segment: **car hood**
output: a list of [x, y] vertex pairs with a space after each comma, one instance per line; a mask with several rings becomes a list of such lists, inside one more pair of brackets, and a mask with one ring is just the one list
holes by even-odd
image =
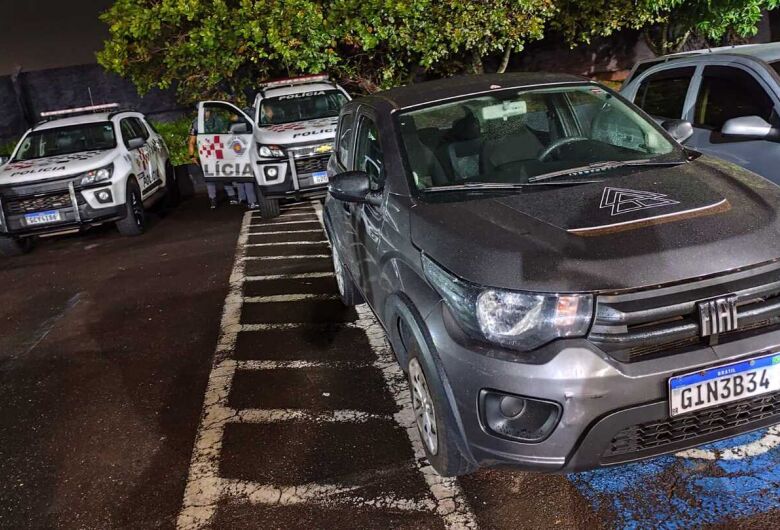
[[109, 164], [116, 155], [115, 150], [99, 150], [75, 153], [67, 155], [42, 158], [25, 161], [12, 161], [0, 167], [0, 186], [28, 183], [66, 176], [71, 176], [104, 166]]
[[416, 246], [438, 263], [465, 280], [487, 286], [544, 291], [612, 291], [641, 288], [702, 277], [780, 259], [780, 187], [736, 165], [703, 156], [696, 161], [671, 167], [622, 168], [611, 172], [598, 182], [573, 186], [536, 188], [512, 195], [491, 198], [450, 201], [446, 199], [418, 203], [412, 211], [412, 238]]
[[281, 145], [283, 146], [320, 141], [326, 141], [332, 143], [335, 133], [338, 117], [311, 120], [259, 127], [257, 130], [257, 140], [261, 143], [271, 145]]

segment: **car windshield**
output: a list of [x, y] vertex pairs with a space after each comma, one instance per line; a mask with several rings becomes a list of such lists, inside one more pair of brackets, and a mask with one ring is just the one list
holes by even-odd
[[567, 171], [591, 167], [591, 171], [611, 169], [626, 163], [645, 163], [683, 161], [682, 151], [652, 124], [610, 92], [596, 85], [582, 85], [504, 92], [469, 98], [401, 113], [399, 119], [405, 152], [415, 186], [420, 190], [474, 184], [523, 184], [540, 180], [543, 175], [554, 176], [565, 175]]
[[268, 98], [264, 99], [261, 104], [259, 120], [261, 125], [271, 125], [338, 116], [340, 110], [347, 100], [346, 96], [339, 90], [317, 90]]
[[112, 122], [97, 122], [63, 127], [39, 130], [29, 133], [22, 141], [15, 155], [14, 160], [28, 160], [53, 156], [66, 155], [86, 151], [111, 149], [116, 147], [116, 141]]

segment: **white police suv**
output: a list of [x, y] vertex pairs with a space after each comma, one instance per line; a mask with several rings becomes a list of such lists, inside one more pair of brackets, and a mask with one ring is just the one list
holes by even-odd
[[29, 251], [36, 236], [51, 235], [77, 231], [112, 221], [123, 235], [133, 236], [143, 233], [146, 224], [145, 209], [164, 198], [172, 203], [179, 201], [179, 189], [164, 140], [139, 112], [117, 110], [116, 103], [42, 113], [44, 120], [26, 132], [15, 148], [8, 162], [0, 167], [0, 255], [14, 255]]
[[253, 107], [245, 111], [230, 103], [222, 101], [207, 101], [199, 103], [198, 128], [199, 156], [206, 180], [212, 182], [255, 182], [261, 216], [268, 218], [279, 215], [279, 199], [300, 199], [324, 197], [328, 186], [327, 164], [333, 148], [339, 111], [350, 98], [344, 89], [324, 75], [312, 75], [269, 82], [261, 85], [255, 98]]

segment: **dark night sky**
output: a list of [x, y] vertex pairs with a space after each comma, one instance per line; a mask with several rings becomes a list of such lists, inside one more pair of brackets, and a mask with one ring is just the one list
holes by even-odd
[[8, 75], [18, 66], [28, 71], [71, 65], [95, 63], [95, 52], [102, 48], [102, 42], [107, 36], [107, 27], [96, 17], [112, 4], [112, 0], [0, 0], [0, 75]]

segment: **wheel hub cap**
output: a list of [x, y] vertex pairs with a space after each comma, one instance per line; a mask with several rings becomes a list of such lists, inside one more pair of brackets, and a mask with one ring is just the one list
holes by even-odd
[[417, 359], [411, 359], [409, 366], [409, 376], [412, 389], [412, 403], [416, 418], [418, 430], [423, 441], [431, 455], [436, 455], [438, 451], [438, 438], [436, 418], [436, 412], [423, 371]]

